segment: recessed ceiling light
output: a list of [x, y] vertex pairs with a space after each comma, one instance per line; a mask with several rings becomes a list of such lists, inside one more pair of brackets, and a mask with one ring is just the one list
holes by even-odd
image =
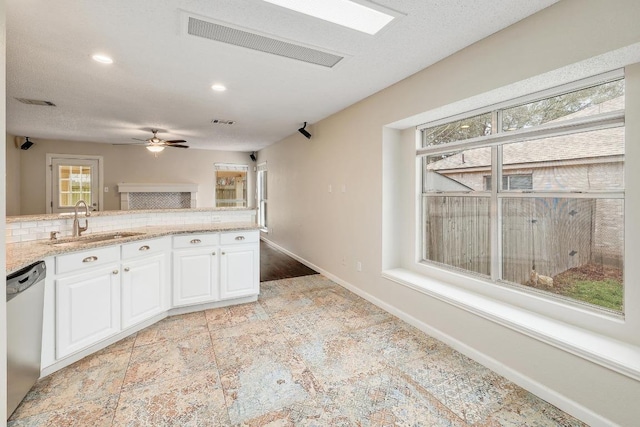
[[96, 61], [97, 62], [105, 64], [111, 64], [113, 63], [113, 59], [111, 57], [101, 54], [96, 54], [92, 56], [92, 59]]
[[462, 129], [466, 129], [470, 128], [470, 125], [466, 124], [462, 125], [459, 127]]
[[224, 85], [220, 84], [215, 84], [211, 86], [211, 89], [215, 91], [220, 92], [226, 91], [226, 87]]
[[393, 20], [394, 16], [349, 0], [325, 0], [312, 2], [307, 0], [264, 0], [264, 1], [324, 20], [372, 35], [374, 35]]

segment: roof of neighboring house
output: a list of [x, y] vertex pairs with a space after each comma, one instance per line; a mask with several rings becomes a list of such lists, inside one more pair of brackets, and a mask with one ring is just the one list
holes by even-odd
[[[624, 127], [617, 127], [597, 131], [585, 132], [543, 139], [507, 144], [503, 145], [503, 164], [508, 165], [526, 164], [530, 166], [536, 163], [554, 161], [587, 159], [608, 156], [624, 155]], [[449, 156], [429, 164], [427, 168], [431, 170], [455, 170], [482, 167], [489, 167], [491, 162], [491, 147], [486, 147], [472, 149], [468, 149]], [[620, 97], [595, 106], [586, 108], [580, 111], [555, 120], [555, 122], [593, 115], [600, 113], [619, 110], [624, 108], [624, 97]]]
[[426, 176], [426, 180], [425, 191], [466, 191], [473, 190], [473, 188], [460, 182], [457, 180], [448, 177], [435, 171], [428, 171]]

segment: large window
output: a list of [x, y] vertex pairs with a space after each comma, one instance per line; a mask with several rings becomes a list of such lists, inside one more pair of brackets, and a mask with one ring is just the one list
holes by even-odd
[[609, 77], [606, 81], [591, 80], [551, 94], [530, 97], [489, 110], [421, 126], [422, 146], [417, 152], [422, 165], [422, 260], [498, 283], [623, 314], [624, 158], [624, 78]]
[[225, 164], [215, 163], [216, 177], [216, 191], [215, 195], [216, 207], [247, 207], [247, 181], [248, 165]]

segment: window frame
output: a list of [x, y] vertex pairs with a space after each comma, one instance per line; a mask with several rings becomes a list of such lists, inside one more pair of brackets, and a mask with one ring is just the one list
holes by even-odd
[[[249, 164], [214, 163], [214, 206], [217, 208], [248, 208], [248, 190], [249, 168]], [[222, 206], [218, 205], [219, 200], [217, 195], [218, 189], [218, 172], [243, 172], [245, 175], [245, 186], [243, 194], [244, 198], [242, 199], [222, 199], [231, 203], [235, 203], [236, 205]], [[242, 202], [242, 206], [236, 204]]]
[[[504, 144], [521, 142], [591, 131], [620, 127], [625, 125], [625, 109], [621, 110], [584, 117], [542, 124], [528, 129], [505, 131], [501, 129], [501, 110], [617, 80], [624, 80], [624, 70], [618, 70], [578, 81], [489, 106], [424, 124], [416, 127], [416, 171], [417, 195], [420, 201], [417, 207], [416, 262], [445, 277], [452, 274], [465, 276], [469, 281], [495, 285], [508, 291], [516, 291], [527, 299], [542, 299], [542, 304], [557, 303], [606, 315], [615, 318], [624, 319], [624, 307], [623, 314], [566, 297], [558, 296], [502, 280], [502, 241], [503, 235], [500, 210], [504, 199], [527, 198], [571, 198], [612, 199], [625, 199], [624, 190], [552, 191], [514, 190], [502, 189], [502, 178], [510, 176], [502, 171], [502, 149]], [[490, 198], [490, 247], [491, 257], [490, 278], [485, 278], [469, 271], [425, 259], [426, 234], [424, 216], [425, 197], [444, 197], [477, 197]], [[428, 193], [423, 189], [425, 157], [482, 147], [491, 147], [491, 181], [501, 183], [487, 191], [484, 176], [482, 190], [470, 192], [462, 191], [439, 191]], [[492, 133], [486, 136], [482, 136], [449, 143], [424, 147], [424, 130], [488, 113], [493, 113]], [[624, 302], [627, 303], [627, 280], [624, 284]], [[488, 290], [494, 294], [501, 290]], [[623, 251], [623, 262], [627, 255]], [[623, 225], [627, 221], [623, 216]], [[538, 306], [539, 300], [533, 304]]]

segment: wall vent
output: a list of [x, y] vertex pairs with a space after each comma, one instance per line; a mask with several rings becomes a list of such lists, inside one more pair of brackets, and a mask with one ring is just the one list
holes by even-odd
[[258, 34], [198, 19], [193, 17], [188, 17], [188, 34], [254, 50], [272, 54], [297, 60], [330, 68], [338, 64], [344, 57], [272, 38]]
[[52, 102], [48, 101], [31, 99], [21, 98], [14, 98], [17, 100], [22, 103], [30, 105], [48, 106], [55, 107], [56, 105]]
[[212, 119], [211, 122], [213, 124], [217, 124], [232, 125], [236, 122], [232, 120], [218, 119]]

